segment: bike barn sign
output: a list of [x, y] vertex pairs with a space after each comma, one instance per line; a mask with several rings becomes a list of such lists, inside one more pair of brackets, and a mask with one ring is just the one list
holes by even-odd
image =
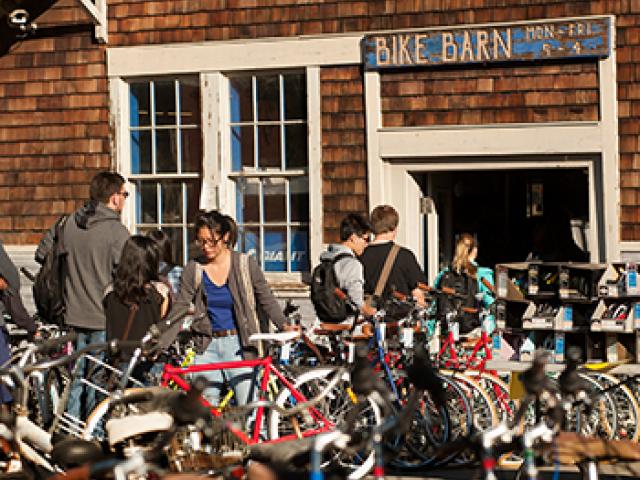
[[610, 17], [589, 17], [583, 18], [475, 27], [450, 29], [428, 30], [367, 35], [362, 42], [362, 56], [365, 69], [371, 70], [497, 62], [530, 61], [549, 59], [580, 58], [604, 58], [610, 55], [611, 23]]

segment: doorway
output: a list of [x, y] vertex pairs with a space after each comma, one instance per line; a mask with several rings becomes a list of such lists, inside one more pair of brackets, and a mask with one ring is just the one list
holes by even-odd
[[[424, 256], [425, 260], [437, 250], [437, 265], [440, 270], [451, 261], [456, 238], [460, 233], [467, 232], [475, 235], [479, 244], [478, 262], [483, 266], [494, 267], [496, 263], [524, 261], [530, 256], [549, 261], [589, 261], [591, 250], [589, 229], [590, 225], [589, 168], [573, 168], [551, 169], [540, 169], [416, 172], [412, 174], [424, 194], [432, 199], [437, 213], [437, 240], [425, 230], [429, 222], [425, 222], [424, 243]], [[436, 272], [428, 272], [429, 278]], [[437, 245], [428, 244], [436, 241]]]

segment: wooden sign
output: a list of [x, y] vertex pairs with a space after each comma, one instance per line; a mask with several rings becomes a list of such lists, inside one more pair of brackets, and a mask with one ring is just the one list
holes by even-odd
[[362, 57], [365, 68], [369, 70], [497, 62], [530, 61], [549, 59], [576, 58], [603, 58], [610, 55], [611, 21], [609, 17], [590, 17], [585, 18], [499, 25], [453, 29], [414, 31], [367, 35], [362, 42]]

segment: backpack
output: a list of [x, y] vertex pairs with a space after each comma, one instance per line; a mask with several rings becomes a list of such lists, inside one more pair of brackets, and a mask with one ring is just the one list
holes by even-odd
[[336, 288], [340, 288], [339, 283], [336, 276], [334, 267], [336, 262], [343, 258], [352, 256], [346, 253], [336, 255], [333, 259], [321, 260], [321, 263], [314, 268], [311, 278], [311, 300], [315, 308], [316, 313], [320, 321], [330, 323], [339, 323], [345, 320], [351, 312], [351, 309], [346, 301], [336, 294]]
[[[437, 310], [439, 318], [445, 319], [448, 313], [457, 311], [461, 307], [478, 308], [478, 302], [476, 296], [478, 289], [477, 280], [465, 273], [458, 273], [451, 269], [444, 271], [438, 283], [437, 288], [441, 289], [447, 287], [455, 290], [455, 292], [464, 298], [459, 298], [443, 295], [438, 298]], [[460, 329], [460, 333], [467, 333], [480, 325], [478, 314], [471, 314], [459, 311], [453, 320], [458, 321]]]
[[54, 227], [53, 243], [49, 251], [47, 252], [42, 265], [35, 278], [33, 288], [33, 295], [39, 317], [45, 322], [59, 325], [63, 324], [65, 310], [64, 297], [64, 287], [66, 276], [67, 261], [66, 263], [67, 252], [62, 241], [63, 228], [68, 217], [63, 216], [56, 223]]

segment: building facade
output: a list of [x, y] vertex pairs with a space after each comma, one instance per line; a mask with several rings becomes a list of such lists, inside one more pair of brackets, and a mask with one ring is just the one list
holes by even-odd
[[60, 0], [36, 17], [36, 32], [11, 36], [1, 47], [0, 66], [0, 239], [17, 250], [33, 248], [46, 228], [84, 201], [90, 177], [99, 169], [114, 168], [129, 180], [132, 196], [122, 219], [133, 232], [161, 227], [171, 234], [180, 262], [193, 255], [190, 225], [198, 208], [218, 208], [236, 217], [240, 228], [239, 249], [255, 254], [277, 290], [303, 293], [302, 281], [326, 243], [337, 240], [339, 220], [348, 212], [365, 212], [380, 202], [394, 205], [401, 214], [399, 241], [414, 250], [431, 279], [450, 256], [455, 235], [468, 230], [480, 240], [480, 260], [486, 264], [525, 260], [537, 231], [555, 240], [568, 234], [593, 262], [640, 258], [640, 3], [632, 0], [444, 0], [295, 1], [291, 0], [107, 1], [106, 15], [101, 2]]

